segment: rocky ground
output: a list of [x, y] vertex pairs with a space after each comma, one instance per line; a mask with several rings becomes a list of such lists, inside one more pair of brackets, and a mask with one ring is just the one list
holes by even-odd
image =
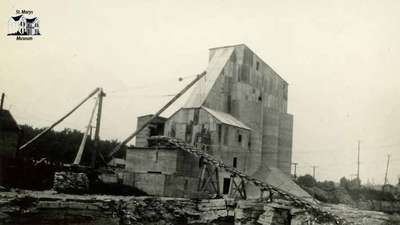
[[[174, 198], [139, 197], [108, 196], [102, 195], [74, 195], [60, 194], [50, 191], [43, 192], [21, 191], [0, 192], [0, 224], [9, 225], [81, 225], [85, 224], [94, 225], [123, 225], [127, 224], [158, 225], [174, 224], [182, 225], [194, 224], [199, 225], [206, 224], [223, 225], [234, 224], [247, 225], [254, 224], [277, 225], [293, 225], [318, 224], [304, 221], [311, 220], [308, 214], [298, 210], [285, 207], [278, 203], [268, 203], [251, 200], [245, 200], [237, 201], [220, 199], [210, 200], [194, 200]], [[370, 211], [357, 210], [343, 205], [324, 205], [325, 209], [335, 212], [356, 225], [391, 225], [400, 224], [399, 216]], [[329, 222], [324, 224], [333, 224]]]
[[400, 225], [400, 215], [395, 213], [396, 214], [387, 214], [382, 212], [362, 210], [350, 207], [346, 205], [340, 204], [336, 205], [332, 204], [324, 204], [324, 208], [346, 219], [347, 221], [352, 222], [356, 225]]
[[9, 225], [81, 225], [85, 224], [94, 225], [114, 225], [137, 224], [156, 224], [160, 225], [171, 224], [225, 224], [225, 221], [233, 220], [227, 214], [225, 199], [211, 201], [205, 200], [193, 200], [174, 198], [138, 197], [115, 196], [99, 195], [80, 195], [60, 194], [50, 191], [42, 192], [21, 191], [17, 192], [0, 192], [0, 224]]

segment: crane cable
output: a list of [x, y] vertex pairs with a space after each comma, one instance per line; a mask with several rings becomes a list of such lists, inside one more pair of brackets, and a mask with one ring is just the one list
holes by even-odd
[[89, 99], [94, 95], [100, 90], [100, 88], [96, 88], [86, 97], [77, 105], [65, 115], [55, 122], [49, 127], [44, 130], [28, 141], [17, 150], [21, 150], [20, 151], [26, 148], [26, 147], [34, 142], [43, 135], [48, 132], [53, 128], [64, 120], [68, 117], [74, 112]]

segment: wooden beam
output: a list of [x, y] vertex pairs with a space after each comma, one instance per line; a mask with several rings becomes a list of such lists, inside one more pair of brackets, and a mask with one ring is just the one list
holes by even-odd
[[54, 123], [49, 127], [44, 130], [33, 138], [20, 147], [19, 150], [22, 150], [35, 141], [43, 135], [50, 131], [53, 128], [64, 120], [74, 112], [83, 104], [100, 90], [97, 88], [94, 90], [85, 98], [76, 106], [70, 111], [65, 115]]
[[114, 154], [118, 152], [121, 148], [123, 146], [124, 146], [146, 127], [156, 118], [163, 112], [171, 105], [182, 95], [199, 80], [206, 75], [206, 71], [202, 73], [197, 75], [195, 79], [191, 82], [182, 90], [176, 95], [165, 105], [148, 120], [140, 127], [136, 130], [118, 145], [109, 153], [108, 158], [112, 158]]
[[90, 131], [93, 118], [97, 107], [99, 102], [99, 99], [97, 99], [94, 106], [90, 116], [90, 118], [81, 142], [77, 153], [75, 158], [73, 164], [78, 165], [80, 164], [82, 156], [86, 143], [87, 138]]

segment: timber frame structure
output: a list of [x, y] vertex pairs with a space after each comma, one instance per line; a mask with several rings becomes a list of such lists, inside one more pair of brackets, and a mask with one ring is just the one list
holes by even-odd
[[217, 167], [213, 167], [213, 165], [208, 163], [203, 159], [201, 159], [200, 162], [202, 166], [201, 172], [199, 177], [198, 190], [200, 192], [205, 192], [211, 185], [211, 188], [214, 194], [218, 197], [220, 197], [219, 176], [219, 168]]
[[[315, 220], [323, 220], [330, 219], [339, 225], [346, 225], [353, 224], [331, 212], [324, 210], [322, 207], [315, 203], [296, 196], [286, 191], [245, 174], [233, 167], [227, 165], [222, 161], [216, 159], [202, 150], [175, 138], [163, 136], [153, 136], [152, 139], [158, 139], [159, 142], [167, 143], [193, 155], [201, 159], [203, 163], [208, 164], [207, 167], [213, 167], [223, 169], [231, 174], [232, 178], [239, 178], [241, 182], [232, 182], [236, 189], [234, 193], [232, 191], [231, 194], [236, 194], [237, 191], [242, 199], [246, 199], [246, 195], [243, 191], [245, 183], [250, 183], [257, 187], [261, 190], [262, 196], [267, 190], [269, 193], [269, 200], [273, 201], [272, 196], [289, 201], [296, 207], [302, 208], [315, 215]], [[209, 176], [200, 180], [207, 182], [203, 183], [207, 185], [208, 181], [212, 179], [212, 174], [209, 170], [205, 169], [210, 176]], [[204, 185], [200, 185], [198, 186], [204, 188]], [[214, 172], [218, 170], [214, 170]]]

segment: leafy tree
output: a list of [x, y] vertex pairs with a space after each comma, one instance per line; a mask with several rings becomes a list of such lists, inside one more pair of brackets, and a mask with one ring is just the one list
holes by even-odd
[[317, 182], [317, 186], [322, 189], [326, 191], [334, 191], [335, 189], [335, 183], [332, 181], [324, 181], [322, 182]]
[[348, 189], [350, 181], [350, 179], [349, 181], [346, 177], [342, 177], [340, 180], [340, 187], [342, 187], [346, 189]]
[[356, 178], [351, 180], [346, 178], [347, 177], [342, 177], [340, 180], [340, 186], [346, 189], [346, 190], [359, 189], [361, 186], [361, 180], [360, 180]]
[[[83, 136], [83, 133], [77, 130], [67, 128], [61, 131], [56, 131], [52, 130], [47, 133], [38, 139], [21, 152], [19, 152], [19, 156], [25, 156], [39, 159], [46, 158], [53, 161], [57, 161], [65, 163], [72, 163], [76, 155]], [[34, 128], [28, 125], [21, 125], [22, 135], [20, 142], [22, 145], [44, 130], [46, 128]], [[96, 150], [106, 156], [113, 148], [120, 143], [116, 140], [100, 140]], [[94, 148], [94, 141], [88, 137], [82, 159], [81, 165], [89, 165], [91, 160], [91, 154]], [[123, 158], [125, 154], [125, 149], [117, 154], [116, 157]], [[95, 160], [100, 163], [100, 159]]]
[[311, 187], [317, 186], [316, 185], [316, 181], [311, 175], [307, 174], [303, 176], [299, 176], [297, 179], [297, 183], [302, 186]]

